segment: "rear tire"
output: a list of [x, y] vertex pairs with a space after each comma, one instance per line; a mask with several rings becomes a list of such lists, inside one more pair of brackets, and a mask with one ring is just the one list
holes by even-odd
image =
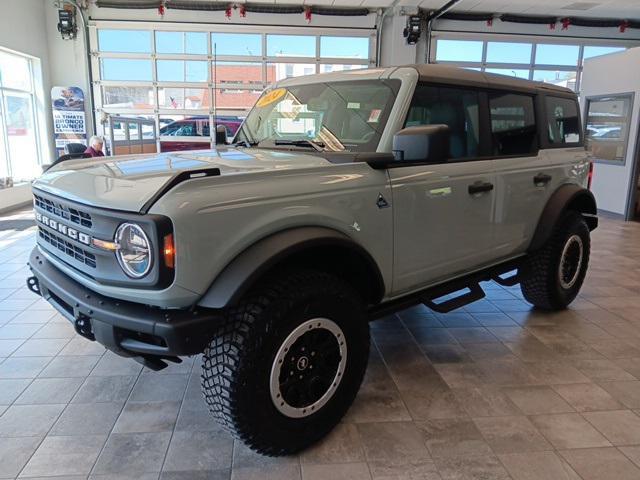
[[566, 308], [576, 297], [584, 281], [588, 266], [590, 251], [590, 231], [582, 215], [573, 211], [569, 211], [561, 218], [552, 235], [543, 248], [529, 255], [521, 270], [521, 288], [524, 298], [530, 303], [539, 308], [547, 310], [561, 310]]
[[263, 283], [247, 295], [238, 306], [227, 312], [223, 323], [204, 352], [202, 368], [202, 388], [205, 399], [214, 417], [230, 432], [256, 452], [272, 456], [296, 453], [324, 437], [342, 418], [354, 400], [366, 369], [369, 351], [369, 329], [362, 301], [350, 285], [338, 278], [322, 272], [295, 271]]

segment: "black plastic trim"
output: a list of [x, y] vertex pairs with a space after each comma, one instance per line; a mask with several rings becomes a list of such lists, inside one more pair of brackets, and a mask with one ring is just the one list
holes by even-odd
[[[389, 315], [422, 303], [431, 308], [440, 306], [442, 311], [449, 311], [477, 300], [483, 297], [479, 283], [485, 281], [495, 280], [514, 270], [519, 269], [523, 257], [512, 259], [493, 266], [440, 283], [389, 301], [372, 306], [369, 310], [369, 316], [371, 320]], [[433, 300], [461, 290], [469, 287], [470, 293], [454, 298], [451, 303], [444, 303], [434, 304]], [[510, 280], [518, 279], [518, 274], [508, 277]]]
[[[32, 291], [37, 290], [62, 315], [78, 328], [78, 322], [82, 321], [86, 332], [86, 322], [90, 323], [91, 333], [87, 338], [93, 338], [110, 350], [122, 356], [142, 356], [171, 357], [196, 354], [202, 352], [219, 318], [219, 312], [207, 309], [181, 310], [162, 309], [142, 304], [115, 299], [98, 294], [70, 278], [58, 269], [35, 247], [31, 253], [29, 263], [33, 276], [26, 280]], [[148, 341], [149, 338], [156, 338], [155, 342]]]
[[587, 189], [579, 185], [573, 184], [564, 184], [559, 187], [551, 196], [543, 210], [529, 248], [529, 252], [535, 251], [541, 248], [551, 236], [558, 222], [571, 203], [577, 201], [582, 201], [586, 202], [587, 208], [583, 208], [581, 212], [585, 219], [590, 230], [594, 230], [598, 226], [597, 209], [594, 195]]
[[[138, 279], [133, 279], [127, 276], [119, 265], [114, 253], [103, 250], [91, 245], [86, 245], [72, 239], [64, 237], [66, 241], [95, 255], [100, 263], [95, 269], [85, 269], [72, 258], [60, 254], [57, 249], [45, 242], [38, 241], [38, 245], [53, 256], [56, 260], [72, 268], [82, 276], [104, 285], [125, 286], [154, 290], [166, 288], [174, 281], [174, 270], [165, 266], [161, 256], [164, 237], [173, 232], [173, 225], [170, 219], [164, 215], [150, 214], [142, 215], [136, 212], [129, 212], [93, 206], [59, 196], [37, 188], [33, 187], [33, 192], [43, 198], [49, 199], [91, 214], [93, 224], [91, 228], [71, 223], [64, 219], [56, 217], [46, 210], [35, 205], [33, 210], [93, 237], [103, 240], [113, 241], [115, 232], [120, 224], [129, 222], [139, 224], [148, 236], [152, 243], [154, 253], [153, 266], [148, 274]], [[43, 229], [50, 233], [60, 234], [45, 225], [38, 223], [38, 227]]]
[[385, 293], [384, 280], [376, 263], [372, 256], [362, 247], [345, 235], [337, 231], [322, 227], [300, 227], [279, 232], [258, 241], [234, 258], [216, 278], [207, 291], [197, 304], [202, 307], [219, 309], [236, 304], [245, 292], [260, 279], [264, 273], [289, 257], [306, 249], [317, 247], [331, 246], [348, 249], [365, 261], [374, 276], [370, 279], [375, 291], [372, 303], [379, 301]]
[[188, 180], [213, 176], [218, 176], [221, 174], [220, 169], [216, 167], [209, 168], [181, 171], [172, 177], [161, 187], [158, 190], [140, 209], [140, 213], [144, 214], [148, 213], [150, 209], [157, 201], [178, 184]]

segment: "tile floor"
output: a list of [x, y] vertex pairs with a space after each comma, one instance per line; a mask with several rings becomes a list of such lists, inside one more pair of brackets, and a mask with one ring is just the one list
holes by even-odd
[[640, 224], [603, 219], [595, 235], [590, 271], [581, 295], [569, 311], [549, 314], [532, 311], [516, 289], [487, 284], [488, 298], [453, 314], [439, 315], [418, 307], [372, 324], [373, 352], [366, 379], [356, 402], [341, 425], [321, 444], [297, 457], [271, 459], [259, 457], [226, 435], [209, 418], [199, 393], [199, 364], [196, 358], [161, 372], [149, 372], [133, 361], [120, 358], [75, 335], [70, 324], [24, 287], [27, 255], [34, 241], [28, 212], [0, 219], [0, 478], [124, 479], [276, 479], [571, 480], [640, 479]]

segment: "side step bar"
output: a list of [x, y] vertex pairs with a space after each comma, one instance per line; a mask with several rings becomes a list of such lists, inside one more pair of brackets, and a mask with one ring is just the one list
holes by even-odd
[[[520, 283], [520, 275], [517, 269], [511, 276], [507, 277], [502, 277], [502, 274], [497, 274], [491, 279], [500, 285], [508, 287], [513, 286]], [[510, 272], [504, 272], [507, 273], [512, 273]]]
[[439, 313], [446, 313], [479, 300], [485, 297], [485, 293], [479, 283], [467, 285], [468, 292], [445, 300], [438, 303], [434, 302], [435, 299], [446, 297], [456, 292], [462, 290], [458, 289], [450, 290], [445, 293], [437, 292], [430, 292], [430, 296], [426, 296], [422, 298], [422, 303], [429, 308]]
[[[372, 307], [369, 311], [370, 319], [380, 318], [421, 303], [439, 313], [446, 313], [479, 300], [485, 297], [485, 293], [479, 283], [492, 280], [503, 286], [509, 287], [520, 283], [519, 269], [522, 262], [522, 257], [466, 275], [441, 284], [432, 286], [405, 296]], [[459, 292], [458, 296], [451, 296]], [[435, 301], [442, 298], [441, 302]]]

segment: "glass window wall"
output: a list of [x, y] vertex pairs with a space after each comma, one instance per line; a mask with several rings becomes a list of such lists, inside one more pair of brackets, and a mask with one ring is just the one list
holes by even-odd
[[[371, 32], [354, 33], [336, 28], [336, 35], [323, 35], [320, 30], [312, 34], [302, 33], [298, 30], [266, 27], [246, 33], [223, 31], [211, 31], [199, 25], [194, 25], [184, 31], [156, 28], [135, 30], [129, 27], [115, 28], [111, 22], [99, 22], [91, 28], [91, 41], [95, 42], [97, 53], [93, 66], [97, 107], [110, 118], [147, 118], [145, 125], [152, 119], [158, 133], [157, 147], [170, 149], [171, 137], [199, 137], [197, 144], [201, 149], [203, 131], [208, 136], [216, 129], [209, 129], [209, 120], [216, 116], [216, 125], [225, 125], [231, 136], [266, 86], [278, 80], [323, 72], [340, 71], [366, 68], [375, 61], [369, 57], [375, 49], [371, 42]], [[167, 127], [169, 123], [175, 123], [172, 134]], [[198, 135], [182, 135], [189, 129]], [[115, 134], [124, 129], [112, 129]]]
[[550, 83], [579, 91], [583, 63], [585, 59], [618, 52], [635, 45], [631, 42], [627, 45], [620, 42], [616, 45], [594, 44], [587, 41], [561, 42], [557, 40], [526, 37], [522, 39], [501, 41], [497, 35], [479, 35], [480, 38], [467, 39], [469, 35], [457, 34], [436, 33], [434, 42], [435, 46], [431, 54], [431, 60], [440, 63], [447, 63], [461, 66], [465, 68]]
[[36, 99], [33, 60], [26, 56], [10, 52], [0, 51], [0, 189], [7, 188], [17, 184], [29, 181], [41, 173], [41, 158], [38, 122], [36, 111]]

